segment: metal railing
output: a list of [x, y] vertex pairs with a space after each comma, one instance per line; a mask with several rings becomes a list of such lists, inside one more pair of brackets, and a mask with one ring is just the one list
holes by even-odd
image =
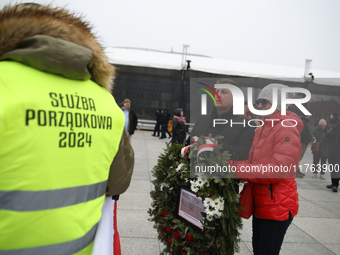
[[[140, 130], [154, 130], [155, 124], [156, 126], [156, 121], [154, 120], [148, 120], [142, 119], [138, 119], [137, 129]], [[188, 129], [189, 133], [190, 133], [194, 125], [194, 123], [186, 123], [186, 126], [188, 126]]]
[[150, 120], [138, 119], [137, 129], [142, 130], [154, 130], [154, 129], [156, 122], [155, 120]]

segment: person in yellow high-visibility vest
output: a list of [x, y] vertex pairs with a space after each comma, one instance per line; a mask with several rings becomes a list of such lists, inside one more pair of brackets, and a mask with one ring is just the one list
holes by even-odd
[[86, 23], [64, 9], [34, 4], [21, 4], [4, 7], [0, 12], [0, 254], [91, 254], [94, 239], [101, 213], [105, 194], [116, 195], [123, 193], [129, 187], [134, 164], [134, 154], [124, 127], [124, 115], [110, 93], [114, 76], [114, 67], [109, 64], [102, 48]]

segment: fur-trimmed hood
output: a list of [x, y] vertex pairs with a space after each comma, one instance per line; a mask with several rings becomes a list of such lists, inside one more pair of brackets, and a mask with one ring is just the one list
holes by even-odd
[[91, 76], [91, 79], [99, 85], [105, 88], [111, 93], [115, 71], [114, 67], [109, 63], [101, 45], [98, 42], [95, 36], [91, 31], [91, 27], [79, 17], [65, 9], [59, 8], [54, 8], [50, 6], [20, 4], [11, 7], [6, 5], [0, 12], [0, 57], [21, 48], [24, 40], [38, 35], [42, 35], [62, 40], [73, 43], [91, 50], [93, 55], [83, 68], [87, 69]]

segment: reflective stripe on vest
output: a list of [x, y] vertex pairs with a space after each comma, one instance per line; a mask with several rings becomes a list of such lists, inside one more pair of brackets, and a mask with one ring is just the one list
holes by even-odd
[[93, 228], [82, 237], [78, 239], [67, 242], [56, 244], [45, 246], [29, 248], [25, 249], [13, 250], [1, 251], [0, 249], [0, 255], [56, 255], [60, 255], [73, 254], [87, 247], [94, 239], [95, 234], [98, 226], [98, 224], [96, 224]]
[[[0, 191], [0, 210], [25, 211], [31, 211], [53, 209], [73, 205], [80, 203], [86, 202], [98, 198], [105, 194], [107, 181], [91, 185], [68, 188], [56, 190], [38, 191]], [[40, 201], [49, 201], [48, 205]], [[30, 204], [25, 202], [30, 201]]]
[[101, 216], [101, 208], [103, 203], [110, 166], [117, 152], [124, 127], [124, 115], [110, 93], [90, 80], [84, 81], [69, 80], [57, 75], [42, 72], [13, 61], [0, 61], [0, 254], [91, 254], [92, 243], [97, 224]]
[[0, 249], [0, 255], [38, 255], [42, 254], [47, 255], [56, 255], [69, 254], [73, 254], [85, 248], [89, 245], [90, 245], [93, 240], [97, 230], [98, 224], [96, 224], [93, 228], [82, 237], [68, 242], [55, 244], [44, 246], [30, 248], [17, 250], [13, 250], [1, 251]]

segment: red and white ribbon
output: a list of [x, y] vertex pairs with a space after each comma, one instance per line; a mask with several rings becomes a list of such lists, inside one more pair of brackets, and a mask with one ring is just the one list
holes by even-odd
[[[181, 153], [182, 157], [184, 156], [186, 157], [185, 153], [187, 152], [190, 147], [190, 146], [194, 145], [192, 144], [191, 145], [184, 147], [181, 149]], [[197, 143], [198, 139], [198, 137], [196, 136], [192, 137], [191, 139], [194, 143], [194, 144]]]
[[206, 139], [206, 144], [201, 145], [198, 149], [197, 152], [197, 157], [203, 152], [208, 151], [212, 152], [214, 149], [216, 145], [210, 140], [212, 139]]
[[[198, 157], [200, 153], [207, 151], [213, 151], [216, 145], [212, 141], [209, 137], [207, 140], [206, 138], [206, 144], [201, 145], [198, 149], [197, 152], [197, 157]], [[190, 145], [185, 147], [184, 146], [181, 150], [181, 155], [184, 156], [185, 156], [185, 154], [188, 150], [193, 144]], [[195, 136], [190, 139], [194, 142], [195, 145], [197, 142], [199, 137]]]
[[121, 255], [121, 251], [119, 235], [117, 225], [117, 201], [112, 200], [112, 196], [106, 196], [104, 202], [102, 209], [102, 215], [98, 225], [97, 231], [94, 240], [92, 252], [92, 255]]

